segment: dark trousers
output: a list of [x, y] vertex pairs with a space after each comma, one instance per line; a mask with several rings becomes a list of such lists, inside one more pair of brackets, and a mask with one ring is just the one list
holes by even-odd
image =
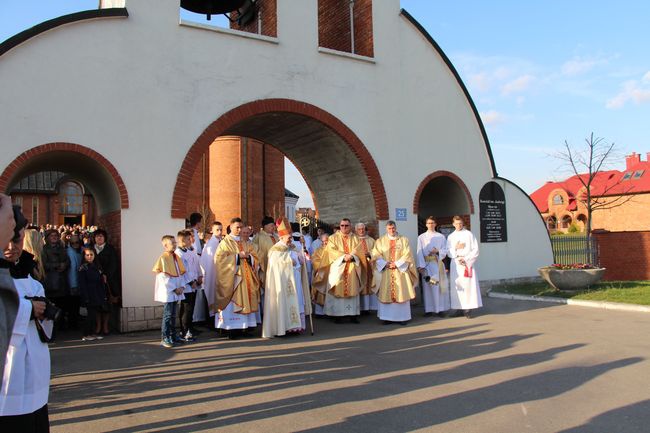
[[65, 304], [65, 309], [67, 313], [68, 317], [68, 323], [69, 327], [73, 328], [77, 328], [79, 321], [80, 316], [79, 312], [80, 306], [80, 296], [76, 295], [70, 295], [66, 297]]
[[189, 331], [192, 332], [193, 328], [192, 324], [194, 308], [196, 292], [190, 293], [185, 293], [185, 299], [181, 301], [179, 312], [179, 317], [181, 325], [181, 332], [183, 336]]
[[87, 312], [86, 320], [84, 326], [84, 336], [92, 335], [96, 333], [96, 318], [98, 313], [99, 308], [94, 306], [86, 306]]
[[48, 407], [46, 403], [44, 406], [34, 412], [27, 414], [20, 415], [0, 416], [0, 431], [8, 433], [12, 432], [21, 433], [49, 433], [49, 422]]

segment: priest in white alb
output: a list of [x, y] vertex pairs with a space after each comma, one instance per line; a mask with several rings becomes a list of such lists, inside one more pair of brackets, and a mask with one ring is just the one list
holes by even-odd
[[281, 336], [293, 332], [302, 332], [305, 328], [305, 314], [311, 314], [311, 304], [309, 300], [308, 277], [304, 260], [300, 260], [299, 253], [293, 244], [290, 224], [285, 217], [277, 221], [279, 240], [268, 252], [268, 263], [266, 272], [263, 326], [262, 336], [267, 339], [276, 336]]
[[447, 241], [448, 256], [452, 259], [450, 267], [450, 300], [451, 308], [458, 310], [458, 315], [464, 314], [466, 318], [471, 318], [471, 310], [476, 309], [482, 306], [482, 302], [479, 284], [477, 274], [475, 268], [476, 261], [479, 255], [479, 249], [477, 240], [469, 230], [465, 229], [463, 221], [460, 216], [453, 216], [453, 225], [456, 230], [448, 236]]
[[372, 254], [372, 258], [375, 263], [377, 273], [375, 277], [379, 282], [377, 295], [378, 299], [378, 316], [385, 324], [394, 323], [405, 325], [411, 318], [410, 301], [415, 298], [415, 286], [417, 282], [417, 274], [413, 257], [408, 239], [399, 235], [394, 221], [388, 221], [386, 225], [386, 234], [376, 241]]
[[428, 316], [435, 314], [439, 315], [450, 309], [450, 303], [449, 290], [446, 271], [443, 261], [447, 254], [447, 241], [444, 235], [436, 231], [437, 222], [433, 216], [429, 216], [426, 220], [427, 231], [423, 233], [418, 237], [417, 248], [417, 264], [418, 270], [422, 278], [422, 287], [425, 315]]

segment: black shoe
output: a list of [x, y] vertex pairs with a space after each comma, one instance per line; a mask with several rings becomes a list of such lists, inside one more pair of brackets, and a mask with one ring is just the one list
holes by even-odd
[[391, 321], [383, 320], [382, 323], [382, 325], [389, 325], [393, 323]]
[[343, 323], [343, 321], [342, 317], [336, 317], [335, 316], [334, 323], [339, 324]]
[[447, 317], [447, 314], [444, 312], [438, 312], [436, 315], [441, 318], [443, 318]]
[[423, 315], [423, 317], [431, 317], [435, 314], [432, 312], [425, 312]]
[[470, 310], [464, 310], [464, 315], [467, 319], [471, 319], [472, 318]]
[[398, 325], [402, 326], [406, 326], [408, 323], [408, 321], [402, 321], [398, 323], [400, 324]]
[[351, 323], [360, 324], [360, 321], [358, 316], [352, 316], [351, 315], [350, 320]]

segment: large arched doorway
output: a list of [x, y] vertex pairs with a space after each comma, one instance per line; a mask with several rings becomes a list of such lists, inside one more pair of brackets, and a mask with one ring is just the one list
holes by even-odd
[[454, 173], [447, 171], [437, 171], [426, 177], [420, 184], [415, 194], [412, 212], [418, 216], [418, 233], [426, 232], [425, 219], [429, 216], [434, 216], [437, 220], [439, 229], [446, 234], [453, 230], [451, 224], [453, 215], [460, 215], [464, 220], [465, 226], [470, 228], [470, 215], [474, 213], [474, 205], [468, 189], [462, 180]]
[[[127, 190], [121, 177], [113, 165], [102, 155], [91, 149], [77, 144], [67, 143], [48, 143], [28, 150], [15, 158], [4, 170], [0, 176], [0, 191], [8, 194], [15, 183], [33, 174], [50, 170], [56, 170], [63, 172], [76, 181], [64, 187], [59, 200], [78, 200], [81, 192], [74, 190], [76, 185], [78, 189], [80, 182], [94, 197], [98, 214], [97, 221], [99, 225], [106, 229], [109, 234], [111, 244], [119, 249], [121, 245], [121, 209], [129, 208], [129, 200]], [[60, 205], [67, 210], [78, 212], [79, 202], [69, 202], [66, 206]], [[60, 221], [48, 221], [57, 225]]]
[[[312, 192], [319, 211], [319, 218], [328, 221], [335, 221], [343, 217], [374, 224], [378, 220], [388, 219], [388, 208], [383, 183], [371, 154], [356, 135], [337, 118], [313, 105], [292, 100], [274, 99], [251, 102], [231, 110], [212, 123], [194, 143], [183, 162], [182, 167], [200, 167], [206, 152], [217, 138], [226, 136], [247, 137], [269, 145], [288, 157], [303, 175]], [[183, 218], [187, 216], [186, 199], [191, 193], [192, 170], [182, 169], [178, 176], [172, 203], [172, 217]]]

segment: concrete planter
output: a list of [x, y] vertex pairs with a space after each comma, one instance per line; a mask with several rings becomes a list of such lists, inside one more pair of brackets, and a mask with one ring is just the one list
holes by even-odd
[[577, 290], [584, 289], [599, 282], [602, 278], [605, 272], [606, 268], [586, 269], [578, 269], [562, 270], [549, 267], [543, 267], [538, 269], [539, 274], [553, 287], [560, 290]]

